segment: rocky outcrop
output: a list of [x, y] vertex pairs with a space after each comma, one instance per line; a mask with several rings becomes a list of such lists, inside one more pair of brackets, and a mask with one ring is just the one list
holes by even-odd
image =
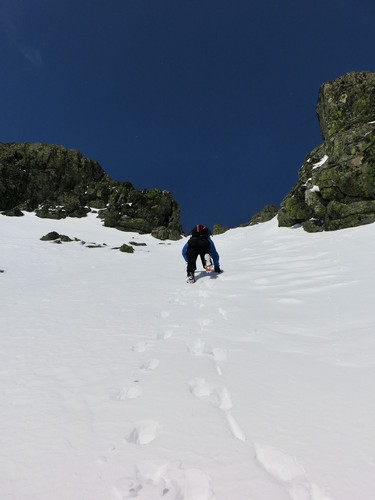
[[242, 224], [241, 223], [241, 227], [244, 227], [266, 222], [274, 218], [278, 213], [278, 208], [276, 205], [270, 204], [271, 205], [267, 205], [261, 210], [255, 214], [253, 216], [249, 222]]
[[170, 192], [156, 189], [142, 191], [134, 189], [130, 182], [123, 183], [112, 180], [102, 169], [97, 162], [83, 157], [81, 153], [75, 150], [68, 150], [62, 146], [24, 143], [0, 143], [0, 210], [9, 215], [20, 215], [20, 210], [33, 211], [40, 217], [58, 219], [68, 217], [83, 217], [93, 208], [97, 209], [99, 215], [103, 220], [105, 226], [112, 227], [125, 231], [134, 231], [140, 233], [150, 233], [161, 239], [179, 239], [182, 232], [179, 215], [179, 207]]
[[228, 231], [229, 229], [228, 227], [220, 224], [214, 224], [213, 229], [213, 235], [217, 235], [222, 234]]
[[282, 202], [278, 217], [279, 225], [289, 227], [300, 223], [309, 232], [328, 230], [335, 230], [375, 222], [375, 73], [365, 72], [354, 72], [343, 76], [331, 82], [326, 83], [320, 88], [316, 110], [322, 135], [324, 142], [307, 155], [299, 173], [298, 180], [295, 186]]

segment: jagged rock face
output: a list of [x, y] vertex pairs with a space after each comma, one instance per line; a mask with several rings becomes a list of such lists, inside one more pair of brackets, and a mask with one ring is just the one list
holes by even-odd
[[320, 90], [316, 109], [322, 135], [324, 141], [328, 141], [336, 134], [354, 127], [356, 125], [362, 124], [375, 120], [375, 73], [365, 72], [358, 73], [350, 73], [333, 81], [323, 84]]
[[362, 72], [348, 74], [322, 86], [319, 92], [317, 107], [317, 113], [324, 142], [307, 155], [299, 173], [298, 182], [282, 202], [278, 216], [279, 226], [289, 226], [301, 223], [307, 231], [335, 230], [375, 222], [375, 73]]
[[83, 157], [78, 151], [68, 150], [62, 146], [24, 143], [0, 143], [0, 210], [9, 215], [18, 210], [36, 211], [38, 216], [58, 219], [66, 217], [83, 217], [93, 208], [97, 208], [105, 226], [127, 231], [133, 231], [143, 233], [152, 233], [155, 237], [163, 239], [179, 239], [182, 232], [179, 216], [179, 207], [169, 192], [157, 189], [138, 191], [129, 182], [123, 183], [111, 180], [98, 163]]

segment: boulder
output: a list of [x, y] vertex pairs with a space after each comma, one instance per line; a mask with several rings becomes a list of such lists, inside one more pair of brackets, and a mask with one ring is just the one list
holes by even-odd
[[129, 244], [133, 246], [139, 246], [137, 247], [143, 246], [147, 246], [147, 244], [143, 242], [130, 241]]
[[132, 246], [125, 244], [124, 244], [118, 249], [122, 252], [127, 253], [134, 253], [134, 248]]
[[40, 238], [41, 241], [54, 241], [59, 239], [60, 238], [60, 234], [55, 231], [51, 231], [53, 232], [48, 233]]
[[40, 238], [41, 241], [53, 241], [57, 243], [79, 241], [78, 239], [72, 240], [69, 236], [60, 234], [55, 231], [53, 231], [49, 233]]

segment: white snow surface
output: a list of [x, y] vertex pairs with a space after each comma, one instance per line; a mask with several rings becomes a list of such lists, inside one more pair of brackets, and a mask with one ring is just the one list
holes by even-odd
[[326, 155], [324, 155], [322, 159], [318, 162], [314, 164], [313, 165], [313, 169], [319, 168], [325, 164], [329, 157]]
[[[141, 236], [103, 227], [93, 213], [84, 219], [46, 220], [27, 213], [21, 218], [0, 217], [0, 320], [0, 499], [5, 500], [110, 500], [134, 498], [144, 500], [373, 500], [375, 496], [375, 323], [374, 302], [375, 272], [375, 224], [328, 233], [307, 234], [301, 229], [278, 228], [276, 220], [256, 226], [231, 230], [214, 238], [224, 272], [220, 276], [204, 273], [198, 262], [197, 283], [187, 285], [181, 249], [186, 240], [162, 243], [148, 235]], [[59, 244], [39, 240], [51, 230], [89, 242], [108, 244], [102, 248], [89, 248], [79, 242]], [[111, 249], [131, 240], [148, 243], [130, 255]]]

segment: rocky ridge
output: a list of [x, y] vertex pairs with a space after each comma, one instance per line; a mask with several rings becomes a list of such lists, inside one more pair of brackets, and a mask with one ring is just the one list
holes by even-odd
[[[268, 220], [277, 214], [279, 226], [290, 227], [300, 223], [305, 230], [311, 232], [340, 229], [375, 222], [375, 72], [350, 72], [335, 80], [323, 84], [319, 91], [316, 110], [323, 142], [307, 155], [299, 172], [297, 183], [282, 201], [279, 211], [274, 205], [268, 205], [243, 226], [257, 224]], [[35, 211], [38, 216], [56, 219], [67, 217], [83, 217], [92, 209], [96, 210], [106, 226], [128, 231], [151, 234], [159, 239], [180, 239], [182, 232], [179, 214], [180, 210], [171, 193], [159, 189], [135, 190], [131, 183], [114, 181], [105, 173], [97, 162], [84, 158], [80, 152], [55, 145], [21, 143], [0, 143], [0, 211], [6, 215], [22, 216], [22, 210]], [[229, 228], [217, 224], [214, 228], [214, 234], [221, 234]]]
[[316, 110], [323, 139], [323, 143], [307, 155], [299, 173], [297, 183], [282, 201], [278, 216], [279, 226], [289, 227], [301, 223], [305, 230], [311, 232], [340, 229], [375, 222], [375, 73], [367, 72], [353, 72], [320, 86]]
[[83, 157], [81, 153], [75, 150], [69, 150], [61, 146], [36, 143], [0, 143], [0, 210], [3, 214], [13, 216], [22, 215], [22, 210], [35, 212], [40, 217], [58, 219], [68, 217], [83, 217], [93, 209], [97, 210], [98, 216], [102, 218], [105, 226], [114, 227], [120, 230], [151, 234], [161, 240], [169, 239], [176, 240], [181, 238], [180, 209], [170, 192], [158, 189], [142, 190], [135, 189], [130, 182], [120, 182], [112, 180], [103, 170], [98, 162]]

